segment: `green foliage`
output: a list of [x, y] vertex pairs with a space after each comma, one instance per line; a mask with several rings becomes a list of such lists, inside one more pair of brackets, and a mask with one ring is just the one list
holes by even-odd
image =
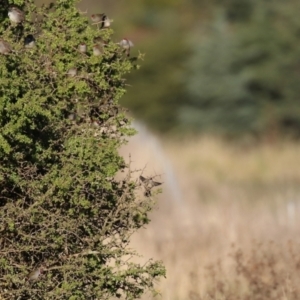
[[[127, 259], [137, 254], [127, 248], [128, 242], [133, 232], [149, 222], [147, 215], [153, 205], [153, 201], [138, 196], [136, 183], [132, 178], [132, 172], [118, 153], [119, 146], [127, 141], [125, 137], [134, 133], [118, 101], [125, 92], [124, 76], [134, 67], [132, 59], [128, 59], [118, 45], [111, 41], [112, 29], [99, 30], [97, 25], [90, 26], [88, 19], [75, 8], [76, 0], [58, 0], [56, 4], [37, 8], [31, 0], [17, 0], [0, 4], [0, 36], [11, 45], [12, 52], [0, 56], [0, 216], [0, 278], [0, 295], [5, 299], [109, 299], [113, 297], [138, 298], [148, 289], [154, 291], [153, 280], [166, 272], [160, 263], [151, 261], [142, 266]], [[13, 4], [17, 5], [25, 12], [26, 20], [21, 24], [11, 24], [7, 16], [8, 7]], [[92, 49], [97, 37], [104, 39], [103, 56], [94, 56]], [[25, 281], [29, 272], [41, 266], [45, 269], [38, 281]], [[24, 38], [31, 34], [36, 37], [36, 46], [32, 48], [24, 47]], [[81, 42], [87, 45], [88, 53], [79, 53], [78, 46]], [[68, 71], [76, 67], [77, 75], [71, 77]], [[115, 176], [119, 170], [123, 175], [118, 181]]]

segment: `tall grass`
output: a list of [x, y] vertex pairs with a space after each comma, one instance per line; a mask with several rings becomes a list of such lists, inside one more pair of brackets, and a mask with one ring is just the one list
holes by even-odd
[[[132, 246], [144, 254], [144, 258], [154, 257], [163, 260], [167, 268], [167, 279], [156, 284], [164, 300], [245, 299], [300, 299], [300, 290], [298, 283], [300, 268], [300, 152], [300, 145], [292, 142], [284, 142], [273, 145], [262, 144], [251, 147], [227, 143], [219, 139], [207, 137], [177, 142], [172, 141], [164, 142], [163, 149], [166, 156], [172, 163], [182, 195], [182, 201], [178, 202], [173, 201], [169, 186], [164, 189], [168, 191], [160, 196], [158, 203], [159, 209], [153, 212], [151, 225], [134, 236]], [[145, 151], [146, 145], [139, 145], [138, 140], [133, 140], [124, 153], [131, 152], [137, 166], [147, 162], [149, 172], [164, 173], [155, 162], [155, 155]]]

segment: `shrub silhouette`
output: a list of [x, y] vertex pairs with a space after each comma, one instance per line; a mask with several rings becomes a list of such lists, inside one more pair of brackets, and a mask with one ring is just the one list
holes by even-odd
[[[133, 59], [126, 56], [123, 51], [112, 39], [113, 32], [110, 28], [100, 29], [99, 24], [90, 24], [87, 16], [76, 9], [76, 0], [59, 0], [54, 4], [37, 7], [32, 0], [7, 1], [2, 1], [0, 9], [0, 34], [3, 42], [9, 49], [0, 55], [0, 120], [1, 124], [0, 139], [0, 295], [5, 299], [110, 299], [114, 297], [130, 299], [138, 298], [147, 288], [154, 292], [153, 282], [154, 278], [164, 275], [164, 269], [160, 262], [150, 261], [142, 266], [129, 260], [135, 253], [126, 247], [132, 233], [149, 221], [147, 214], [151, 209], [153, 201], [145, 198], [139, 198], [136, 193], [138, 187], [133, 179], [131, 169], [118, 154], [118, 149], [134, 131], [117, 101], [125, 92], [124, 75], [134, 68]], [[15, 5], [25, 14], [25, 21], [12, 23], [8, 17], [8, 10]], [[124, 176], [118, 180], [114, 177], [120, 170]], [[93, 52], [96, 46], [102, 54]]]

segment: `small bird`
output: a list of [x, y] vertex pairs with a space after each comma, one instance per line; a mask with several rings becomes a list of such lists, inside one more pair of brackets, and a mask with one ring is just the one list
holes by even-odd
[[81, 53], [86, 53], [87, 51], [87, 45], [84, 43], [82, 43], [78, 45], [78, 51]]
[[98, 23], [102, 23], [104, 19], [105, 16], [107, 16], [103, 13], [99, 14], [92, 14], [91, 17], [92, 22], [96, 24]]
[[72, 113], [68, 115], [68, 119], [71, 121], [77, 120], [76, 119], [76, 114], [74, 113]]
[[102, 13], [100, 14], [95, 14], [91, 15], [91, 19], [94, 25], [95, 24], [101, 24], [100, 28], [106, 28], [110, 27], [110, 26], [113, 21], [114, 20], [109, 19], [106, 14]]
[[93, 55], [98, 56], [102, 55], [103, 53], [103, 47], [100, 45], [95, 44], [93, 47]]
[[110, 24], [114, 21], [111, 19], [109, 19], [105, 14], [104, 18], [101, 28], [108, 28], [112, 25]]
[[33, 35], [31, 34], [30, 34], [26, 36], [24, 40], [24, 45], [26, 48], [30, 48], [30, 49], [34, 47], [36, 45], [36, 41]]
[[150, 197], [151, 195], [151, 189], [156, 186], [158, 186], [162, 184], [161, 182], [157, 182], [153, 180], [153, 177], [145, 178], [147, 177], [139, 176], [139, 178], [145, 190], [144, 194], [146, 197]]
[[8, 16], [11, 22], [17, 24], [21, 23], [25, 20], [25, 16], [24, 12], [17, 8], [18, 7], [12, 6], [14, 7], [10, 7], [8, 12]]
[[0, 38], [0, 54], [4, 54], [5, 55], [11, 52], [12, 50], [10, 44], [6, 41]]
[[72, 68], [68, 70], [67, 75], [70, 77], [75, 77], [77, 74], [77, 68]]
[[70, 113], [67, 118], [69, 118], [67, 119], [71, 122], [69, 123], [75, 124], [80, 121], [80, 118], [78, 114], [76, 113]]
[[131, 42], [133, 41], [128, 40], [127, 38], [123, 38], [118, 44], [125, 50], [127, 56], [131, 55], [130, 54], [130, 49], [135, 45]]
[[36, 281], [38, 278], [39, 280], [39, 278], [44, 270], [45, 270], [44, 267], [43, 268], [42, 266], [32, 271], [27, 275], [26, 280], [27, 281]]
[[100, 124], [98, 120], [97, 122], [97, 120], [92, 118], [91, 121], [93, 127], [100, 127]]
[[98, 44], [102, 46], [104, 46], [106, 44], [103, 39], [102, 37], [95, 37], [94, 39], [94, 43], [97, 44]]

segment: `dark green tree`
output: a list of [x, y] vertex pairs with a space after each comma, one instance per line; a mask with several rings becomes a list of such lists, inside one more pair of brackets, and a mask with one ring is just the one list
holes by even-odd
[[154, 130], [163, 133], [169, 132], [175, 129], [177, 122], [178, 110], [181, 106], [184, 95], [184, 87], [181, 80], [181, 73], [189, 50], [186, 46], [185, 42], [185, 38], [193, 18], [191, 15], [192, 9], [190, 9], [192, 1], [174, 0], [167, 0], [163, 1], [145, 1], [137, 3], [123, 3], [124, 7], [121, 14], [128, 17], [121, 18], [125, 24], [119, 25], [121, 32], [126, 26], [126, 20], [131, 20], [131, 36], [139, 42], [139, 50], [145, 53], [143, 63], [138, 72], [135, 72], [130, 75], [130, 81], [134, 85], [128, 88], [128, 92], [122, 100], [122, 104], [130, 109], [131, 112]]
[[[203, 131], [208, 131], [219, 132], [223, 130], [227, 131], [242, 130], [246, 127], [253, 126], [251, 118], [256, 109], [248, 92], [245, 83], [248, 78], [242, 74], [241, 69], [233, 70], [233, 65], [236, 59], [238, 52], [238, 46], [234, 35], [223, 13], [221, 11], [216, 17], [215, 23], [209, 28], [210, 33], [199, 41], [193, 40], [194, 48], [195, 52], [188, 62], [187, 69], [186, 83], [187, 91], [186, 104], [181, 109], [180, 120], [185, 128]], [[240, 124], [240, 126], [235, 125]]]
[[[149, 222], [148, 213], [153, 205], [153, 200], [140, 196], [136, 182], [132, 177], [133, 172], [118, 153], [118, 148], [126, 141], [126, 137], [134, 133], [118, 101], [125, 91], [125, 75], [134, 67], [133, 60], [124, 55], [124, 51], [112, 39], [113, 30], [101, 29], [102, 23], [91, 25], [86, 16], [75, 8], [76, 0], [59, 0], [54, 4], [38, 7], [30, 0], [1, 1], [0, 14], [0, 126], [0, 296], [4, 299], [111, 299], [115, 297], [130, 299], [138, 298], [148, 289], [154, 292], [153, 281], [166, 273], [161, 263], [150, 261], [143, 266], [128, 259], [136, 254], [127, 247], [131, 234]], [[8, 17], [8, 10], [13, 4], [24, 13], [24, 19], [13, 23]]]
[[291, 134], [299, 136], [300, 132], [299, 86], [300, 46], [299, 38], [300, 24], [298, 16], [300, 11], [299, 3], [293, 0], [285, 1], [277, 1], [273, 2], [257, 0], [246, 20], [241, 21], [237, 18], [233, 21], [227, 11], [228, 7], [219, 8], [215, 18], [208, 30], [197, 30], [197, 35], [202, 32], [202, 39], [193, 41], [194, 53], [188, 64], [188, 75], [186, 79], [188, 105], [181, 110], [181, 121], [184, 126], [198, 130], [207, 130], [229, 134], [242, 134], [249, 133], [262, 136], [266, 135]]

